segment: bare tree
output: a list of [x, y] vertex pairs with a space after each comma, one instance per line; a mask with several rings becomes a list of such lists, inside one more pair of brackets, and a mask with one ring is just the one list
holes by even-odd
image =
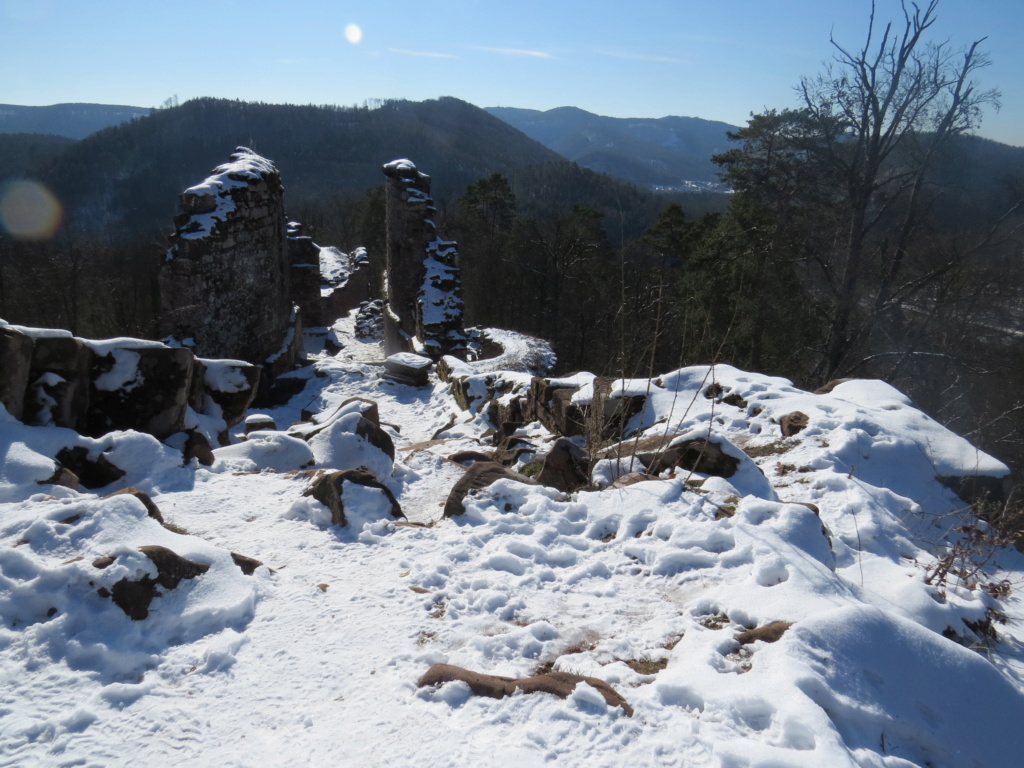
[[[998, 91], [980, 89], [972, 76], [990, 62], [978, 49], [984, 38], [961, 48], [924, 39], [935, 22], [938, 0], [932, 0], [924, 7], [903, 2], [903, 25], [886, 24], [879, 35], [873, 3], [865, 44], [858, 50], [848, 49], [833, 39], [834, 61], [821, 75], [803, 80], [799, 88], [808, 120], [831, 136], [840, 125], [839, 141], [825, 143], [826, 155], [820, 159], [840, 181], [839, 200], [845, 210], [846, 228], [828, 266], [834, 294], [834, 308], [820, 374], [829, 379], [842, 369], [855, 342], [869, 332], [874, 315], [857, 327], [852, 320], [864, 298], [859, 293], [869, 258], [880, 278], [873, 306], [876, 313], [890, 303], [903, 276], [907, 245], [919, 221], [929, 168], [950, 139], [978, 127], [985, 106], [998, 106]], [[915, 275], [917, 289], [949, 272], [952, 264], [935, 264], [932, 275]]]

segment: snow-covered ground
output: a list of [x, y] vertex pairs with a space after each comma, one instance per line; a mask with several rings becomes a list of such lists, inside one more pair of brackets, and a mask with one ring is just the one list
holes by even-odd
[[[335, 328], [347, 345], [336, 357], [322, 355], [303, 373], [307, 387], [287, 405], [267, 412], [281, 429], [220, 450], [213, 467], [180, 466], [180, 454], [145, 435], [121, 432], [93, 442], [62, 429], [26, 427], [0, 414], [0, 766], [430, 766], [509, 765], [625, 766], [1013, 768], [1024, 761], [1021, 554], [999, 549], [976, 577], [934, 576], [936, 564], [970, 518], [936, 476], [1001, 475], [1006, 469], [914, 409], [901, 394], [880, 382], [849, 382], [827, 395], [809, 395], [778, 379], [721, 366], [683, 369], [648, 382], [621, 382], [619, 392], [648, 396], [631, 425], [645, 434], [709, 434], [741, 462], [730, 479], [685, 472], [629, 486], [567, 494], [505, 480], [465, 500], [465, 514], [445, 520], [441, 507], [464, 469], [445, 457], [463, 449], [488, 450], [485, 417], [458, 409], [444, 382], [418, 389], [382, 380], [379, 349], [354, 340], [348, 319]], [[418, 679], [436, 662], [514, 678], [552, 669], [598, 678], [612, 685], [634, 709], [631, 717], [584, 682], [565, 700], [541, 692], [494, 699], [473, 696], [466, 682], [417, 688]], [[325, 506], [303, 494], [312, 482], [308, 466], [340, 469], [373, 461], [415, 526], [398, 525], [380, 511], [380, 491], [345, 492], [347, 527], [332, 526]], [[160, 545], [210, 568], [153, 600], [147, 618], [135, 622], [99, 591], [154, 569], [142, 545]], [[308, 442], [284, 433], [304, 409], [324, 417], [353, 395], [373, 399], [397, 449], [394, 463], [330, 426]], [[36, 484], [53, 474], [53, 452], [67, 444], [83, 445], [128, 471], [124, 480], [97, 493]], [[100, 497], [130, 483], [149, 493], [173, 531], [153, 519], [135, 496]], [[808, 415], [808, 427], [783, 439], [777, 421], [795, 410]], [[773, 622], [791, 624], [775, 642], [737, 636]], [[554, 437], [535, 422], [522, 431], [543, 453]], [[230, 552], [256, 557], [266, 565], [247, 576], [234, 564]], [[606, 483], [628, 467], [606, 461], [597, 468]], [[981, 638], [964, 621], [996, 632]], [[721, 396], [704, 397], [715, 381]]]

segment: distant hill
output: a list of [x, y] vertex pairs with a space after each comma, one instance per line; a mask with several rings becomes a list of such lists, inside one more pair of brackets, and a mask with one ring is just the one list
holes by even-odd
[[[74, 228], [116, 236], [170, 230], [179, 192], [203, 179], [213, 167], [226, 161], [236, 146], [245, 145], [276, 162], [286, 189], [286, 202], [291, 212], [308, 205], [323, 208], [332, 195], [359, 193], [382, 184], [381, 165], [396, 158], [409, 157], [434, 179], [433, 195], [441, 203], [462, 194], [467, 185], [498, 171], [510, 178], [524, 212], [540, 211], [552, 204], [581, 203], [604, 211], [618, 206], [644, 209], [645, 227], [661, 205], [629, 185], [575, 165], [484, 110], [451, 97], [422, 102], [390, 101], [374, 109], [261, 104], [205, 98], [162, 110], [99, 131], [67, 147], [55, 158], [32, 168], [64, 202], [68, 220]], [[9, 136], [0, 135], [0, 155]], [[0, 165], [0, 178], [12, 174]]]
[[49, 134], [74, 139], [81, 139], [103, 128], [119, 124], [151, 113], [151, 109], [131, 106], [76, 103], [45, 106], [27, 106], [0, 104], [0, 133], [10, 133]]
[[600, 116], [572, 107], [564, 107], [543, 111], [492, 106], [488, 111], [559, 154], [587, 168], [619, 177], [645, 188], [660, 187], [683, 189], [718, 184], [717, 169], [710, 157], [729, 148], [726, 132], [737, 130], [736, 125], [690, 117], [636, 118], [615, 118]]

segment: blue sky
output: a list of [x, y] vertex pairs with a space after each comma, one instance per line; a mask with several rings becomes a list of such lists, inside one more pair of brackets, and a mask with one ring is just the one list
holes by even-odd
[[[796, 105], [793, 88], [802, 76], [816, 74], [831, 55], [829, 35], [852, 47], [863, 43], [871, 0], [663, 0], [545, 0], [380, 0], [368, 2], [301, 0], [131, 0], [0, 0], [0, 103], [32, 105], [79, 102], [157, 106], [170, 97], [212, 96], [275, 102], [353, 105], [380, 98], [428, 99], [448, 94], [481, 106], [508, 106], [544, 109], [569, 105], [615, 117], [687, 115], [743, 124], [752, 111]], [[1003, 110], [987, 112], [980, 135], [1024, 146], [1024, 0], [941, 0], [934, 37], [965, 45], [982, 36], [993, 64], [979, 75], [982, 85], [1002, 90]], [[899, 18], [899, 0], [877, 0], [879, 19]]]

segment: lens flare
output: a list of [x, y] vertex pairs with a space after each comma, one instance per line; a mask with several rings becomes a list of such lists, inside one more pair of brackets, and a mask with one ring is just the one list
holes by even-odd
[[360, 43], [363, 37], [363, 33], [360, 27], [354, 23], [346, 26], [344, 33], [345, 37], [349, 43], [356, 45]]
[[26, 240], [44, 240], [52, 237], [61, 222], [62, 208], [56, 197], [41, 183], [30, 180], [15, 180], [0, 186], [0, 227], [16, 238]]

